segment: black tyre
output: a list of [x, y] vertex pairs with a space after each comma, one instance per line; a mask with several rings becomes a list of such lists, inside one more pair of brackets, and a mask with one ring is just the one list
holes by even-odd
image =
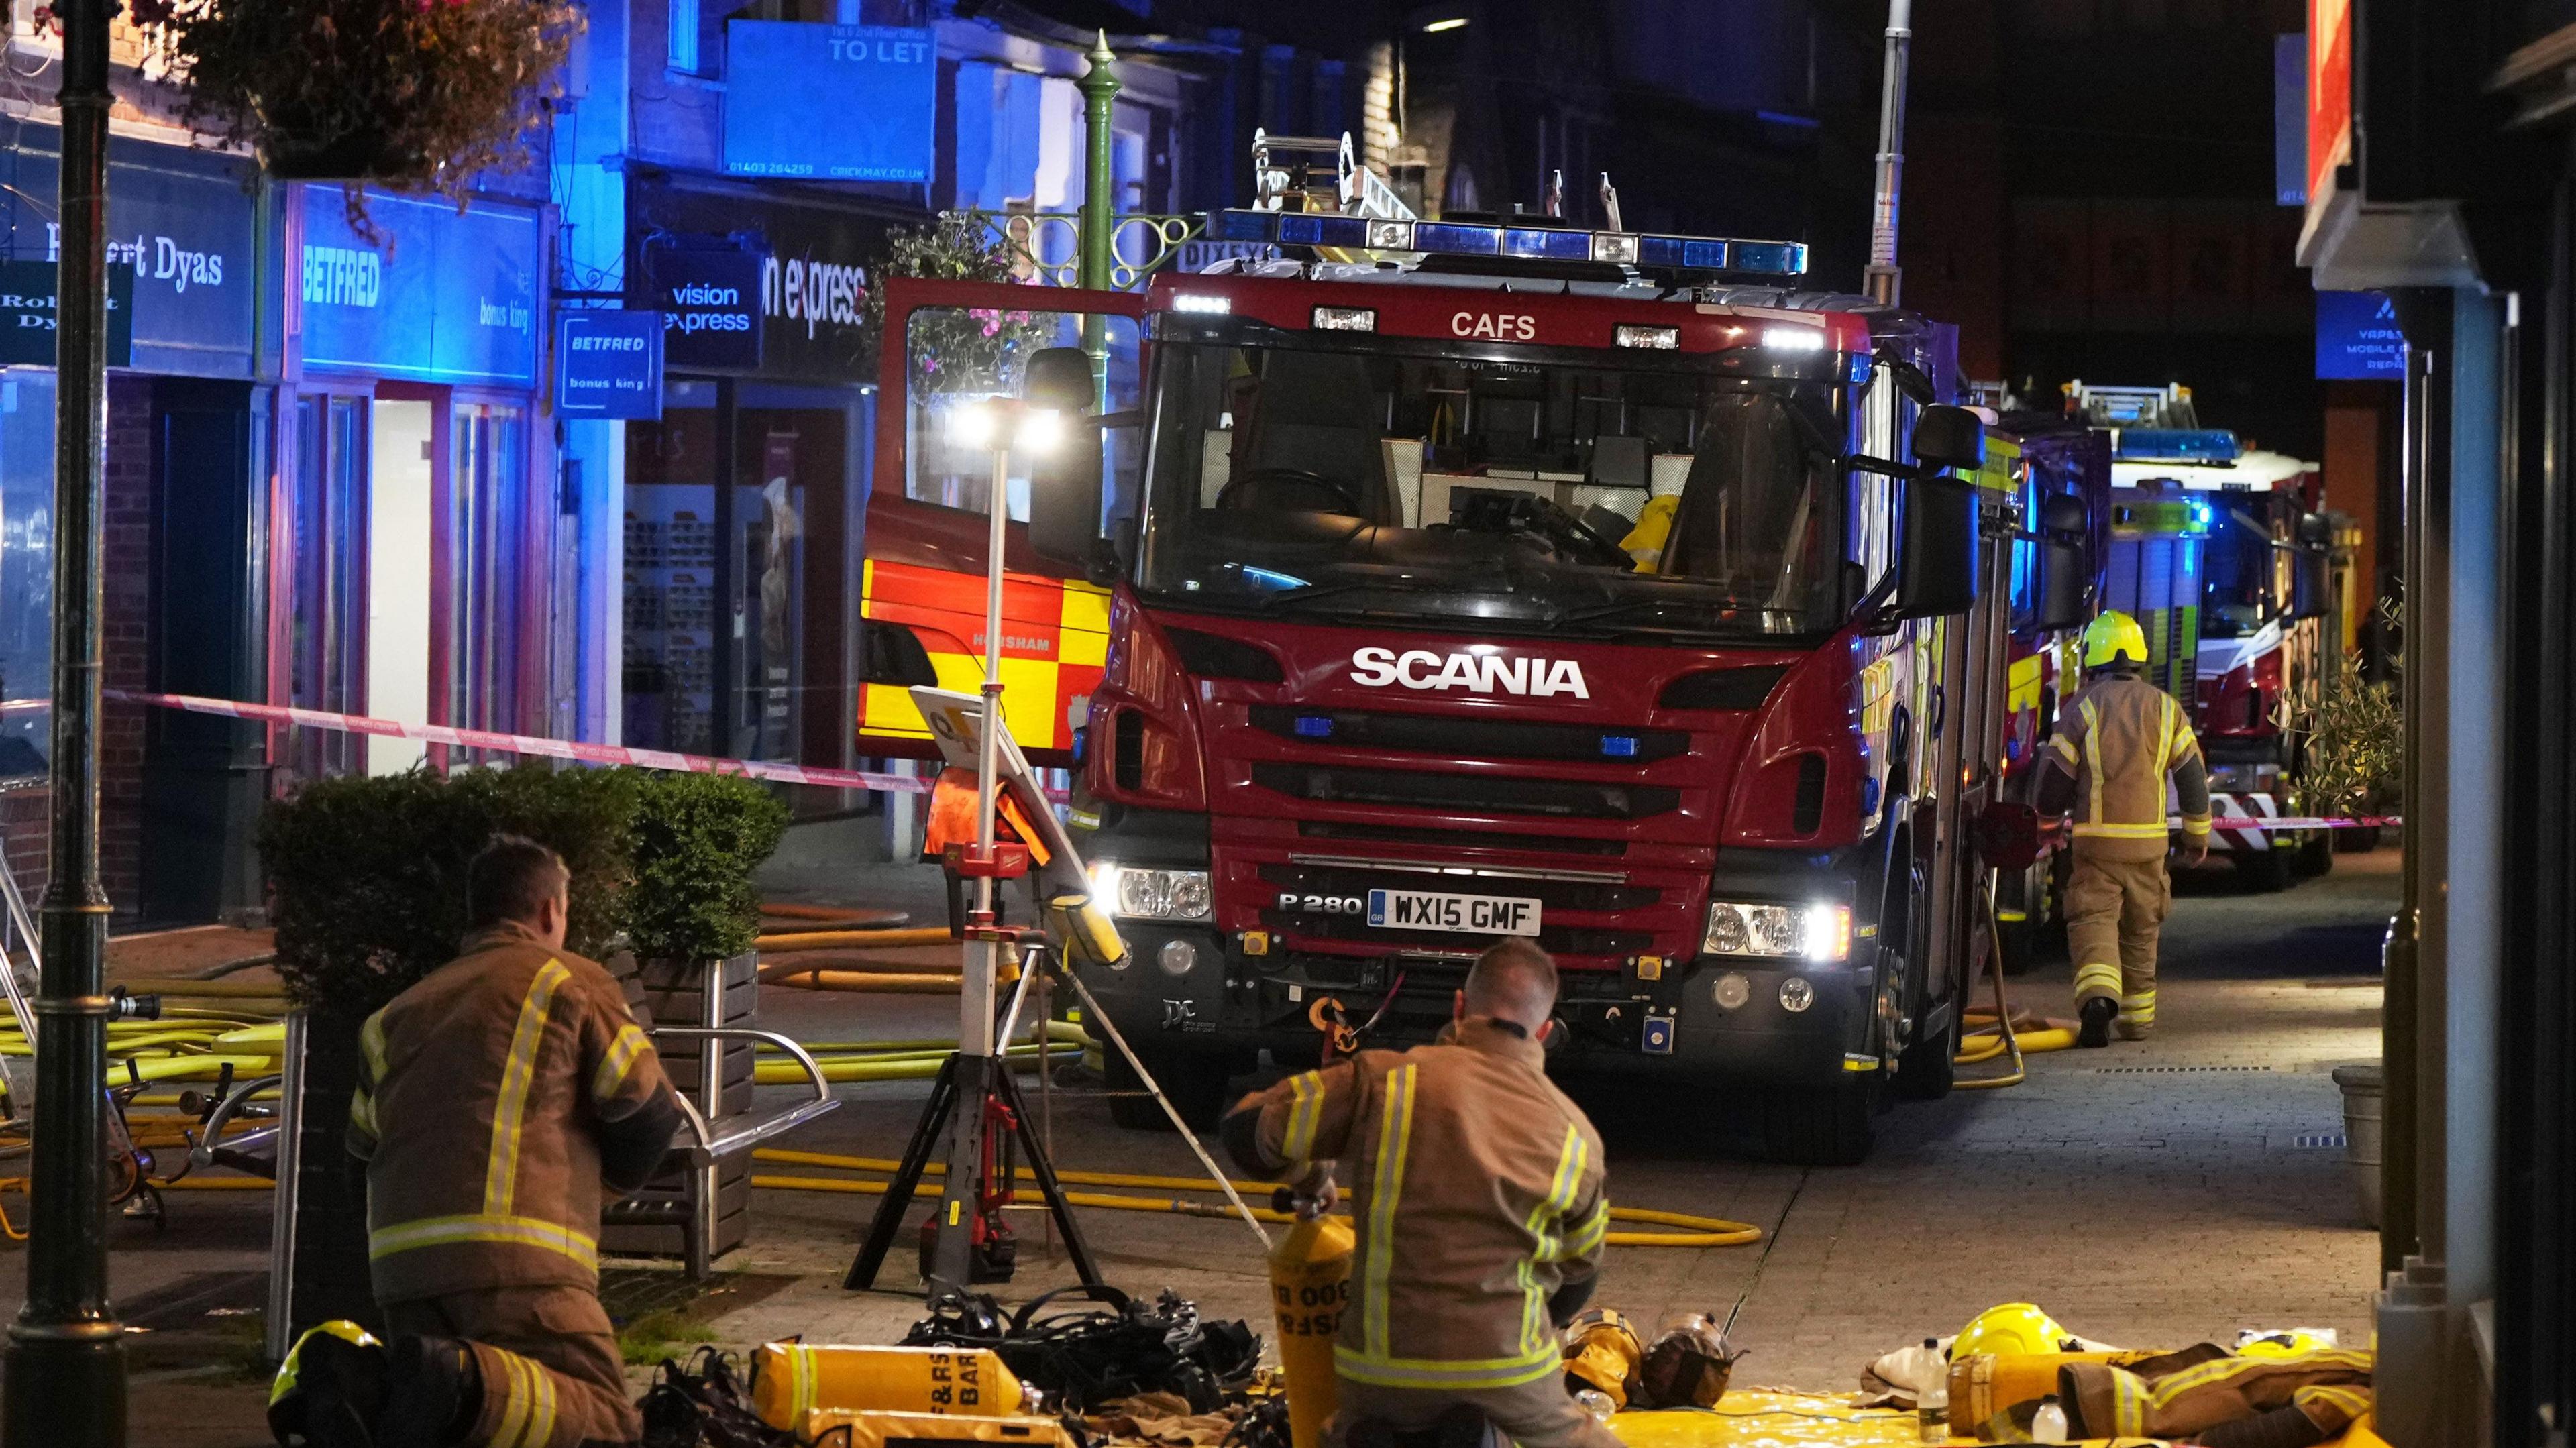
[[2334, 831], [2320, 830], [2311, 833], [2304, 839], [2296, 855], [2294, 869], [2299, 878], [2314, 878], [2330, 873], [2333, 867], [2335, 850]]
[[[1224, 1110], [1230, 1073], [1228, 1057], [1215, 1053], [1173, 1052], [1139, 1049], [1142, 1062], [1183, 1120], [1195, 1131], [1213, 1130]], [[1110, 1092], [1110, 1114], [1116, 1125], [1131, 1131], [1171, 1132], [1171, 1120], [1146, 1089], [1122, 1053], [1111, 1046], [1104, 1061], [1104, 1078]]]
[[1956, 1018], [1936, 1035], [1917, 1039], [1900, 1052], [1895, 1069], [1895, 1091], [1899, 1097], [1909, 1100], [1937, 1100], [1950, 1094], [1955, 1080], [1954, 1058], [1957, 1035]]
[[1803, 1166], [1855, 1166], [1867, 1158], [1874, 1142], [1874, 1120], [1879, 1106], [1875, 1073], [1865, 1079], [1844, 1081], [1828, 1087], [1776, 1088], [1764, 1100], [1764, 1136], [1767, 1155], [1776, 1162]]
[[2235, 871], [2245, 890], [2251, 893], [2275, 893], [2285, 890], [2292, 882], [2290, 851], [2274, 848], [2249, 850], [2235, 856]]

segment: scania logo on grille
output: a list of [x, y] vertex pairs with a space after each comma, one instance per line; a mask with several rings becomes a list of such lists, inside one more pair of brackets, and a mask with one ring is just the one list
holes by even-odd
[[1370, 687], [1397, 685], [1419, 691], [1462, 689], [1472, 692], [1549, 697], [1562, 694], [1588, 700], [1588, 690], [1578, 661], [1527, 656], [1506, 658], [1498, 654], [1454, 653], [1441, 655], [1422, 650], [1397, 651], [1379, 647], [1364, 647], [1352, 654], [1350, 676], [1353, 682]]

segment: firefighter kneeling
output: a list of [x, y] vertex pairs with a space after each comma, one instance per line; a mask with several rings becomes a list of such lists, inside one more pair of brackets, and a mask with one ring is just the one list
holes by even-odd
[[2168, 840], [2166, 779], [2171, 775], [2183, 822], [2183, 863], [2196, 864], [2205, 858], [2211, 824], [2204, 762], [2181, 705], [2138, 675], [2148, 655], [2143, 631], [2127, 614], [2108, 610], [2089, 623], [2082, 638], [2087, 687], [2061, 706], [2037, 805], [2045, 816], [2074, 811], [2072, 873], [2065, 900], [2082, 1047], [2106, 1046], [2115, 1016], [2123, 1039], [2142, 1039], [2154, 1025], [2159, 932], [2172, 898], [2165, 862]]
[[563, 950], [569, 871], [551, 849], [507, 835], [494, 840], [468, 867], [469, 934], [460, 958], [432, 972], [363, 1024], [360, 1086], [351, 1103], [348, 1149], [366, 1164], [372, 1284], [392, 1339], [386, 1344], [344, 1322], [307, 1332], [279, 1373], [269, 1415], [280, 1442], [323, 1448], [555, 1448], [636, 1442], [643, 1427], [625, 1393], [619, 1348], [597, 1294], [597, 1246], [603, 1194], [633, 1191], [659, 1166], [682, 1116], [652, 1045], [634, 1023], [620, 988], [600, 966]]
[[1244, 1170], [1299, 1183], [1301, 1193], [1331, 1202], [1333, 1163], [1349, 1162], [1356, 1224], [1353, 1274], [1333, 1353], [1340, 1398], [1331, 1441], [1342, 1445], [1359, 1422], [1423, 1430], [1458, 1408], [1473, 1409], [1523, 1448], [1618, 1448], [1618, 1441], [1568, 1396], [1557, 1332], [1583, 1306], [1597, 1273], [1608, 1221], [1600, 1138], [1582, 1111], [1546, 1079], [1544, 1051], [1559, 986], [1554, 963], [1536, 944], [1515, 937], [1489, 949], [1473, 965], [1441, 1042], [1404, 1052], [1366, 1050], [1248, 1097], [1225, 1118], [1222, 1139]]

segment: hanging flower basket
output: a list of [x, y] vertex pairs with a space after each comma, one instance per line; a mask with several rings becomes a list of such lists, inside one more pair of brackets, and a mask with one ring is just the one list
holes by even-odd
[[[912, 384], [917, 392], [981, 394], [1012, 390], [1025, 355], [1043, 344], [1050, 327], [1035, 314], [1046, 311], [1044, 289], [1032, 287], [1029, 310], [933, 309], [914, 313], [905, 345], [911, 358]], [[876, 268], [877, 276], [1001, 282], [1018, 281], [1010, 248], [973, 212], [945, 211], [920, 227], [892, 229], [887, 235], [885, 255]], [[883, 345], [884, 306], [882, 288], [871, 288], [866, 299], [867, 334], [874, 348]]]
[[134, 16], [188, 92], [185, 119], [199, 133], [255, 147], [269, 172], [282, 179], [369, 183], [400, 191], [466, 195], [479, 172], [528, 165], [526, 137], [548, 121], [570, 43], [582, 23], [578, 8], [561, 0], [136, 0]]

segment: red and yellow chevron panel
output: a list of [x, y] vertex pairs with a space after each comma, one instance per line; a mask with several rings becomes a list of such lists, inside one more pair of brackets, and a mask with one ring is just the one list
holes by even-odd
[[[1109, 592], [1086, 582], [1013, 572], [1004, 574], [1002, 675], [1004, 719], [1013, 737], [1025, 750], [1065, 751], [1103, 673], [1108, 639]], [[982, 685], [986, 580], [980, 575], [871, 558], [863, 565], [862, 618], [909, 628], [927, 653], [939, 687], [972, 693]], [[862, 749], [870, 739], [928, 740], [931, 736], [904, 686], [868, 683], [861, 685], [858, 734]]]

